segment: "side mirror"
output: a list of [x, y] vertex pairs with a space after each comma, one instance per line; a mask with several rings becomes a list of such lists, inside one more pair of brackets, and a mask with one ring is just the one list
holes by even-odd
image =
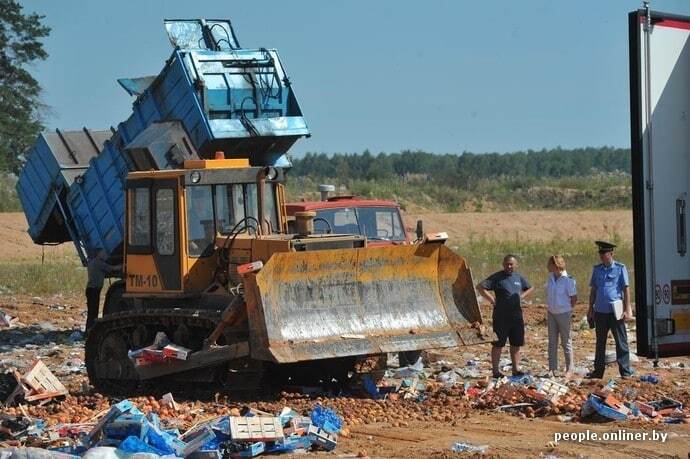
[[420, 240], [424, 237], [423, 222], [422, 220], [417, 220], [416, 227], [416, 236], [418, 240]]

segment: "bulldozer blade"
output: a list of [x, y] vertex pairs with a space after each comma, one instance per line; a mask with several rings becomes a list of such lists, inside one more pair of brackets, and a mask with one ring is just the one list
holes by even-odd
[[482, 334], [482, 320], [474, 289], [471, 272], [464, 259], [441, 244], [275, 253], [260, 271], [245, 278], [252, 358], [283, 363], [349, 356], [449, 347], [482, 343], [489, 339]]

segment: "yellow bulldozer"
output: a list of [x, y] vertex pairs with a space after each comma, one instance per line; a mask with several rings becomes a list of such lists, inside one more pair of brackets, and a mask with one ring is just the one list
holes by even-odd
[[[103, 316], [87, 336], [86, 357], [89, 376], [94, 386], [108, 390], [135, 386], [141, 379], [169, 378], [181, 380], [217, 378], [219, 369], [232, 385], [258, 384], [266, 364], [306, 364], [299, 374], [318, 373], [321, 378], [345, 378], [348, 373], [368, 370], [387, 353], [482, 343], [481, 320], [470, 271], [464, 259], [439, 242], [428, 242], [416, 245], [367, 248], [367, 238], [357, 235], [309, 234], [309, 221], [298, 227], [298, 234], [288, 234], [284, 201], [284, 171], [277, 167], [250, 167], [247, 160], [237, 159], [186, 160], [184, 169], [130, 173], [126, 181], [124, 269], [123, 280], [108, 291]], [[148, 346], [162, 330], [174, 343], [194, 351], [187, 360], [136, 367], [127, 352]]]

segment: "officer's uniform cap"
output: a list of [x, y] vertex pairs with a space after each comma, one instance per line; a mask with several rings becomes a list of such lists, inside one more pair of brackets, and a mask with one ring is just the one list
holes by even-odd
[[616, 246], [617, 245], [604, 241], [595, 241], [595, 243], [598, 247], [599, 254], [600, 253], [604, 253], [613, 251]]

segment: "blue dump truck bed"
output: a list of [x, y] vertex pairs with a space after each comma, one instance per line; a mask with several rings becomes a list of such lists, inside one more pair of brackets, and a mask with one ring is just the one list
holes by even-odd
[[[301, 137], [310, 135], [306, 123], [276, 51], [272, 49], [242, 49], [228, 20], [165, 20], [165, 28], [175, 49], [157, 76], [122, 79], [118, 81], [128, 93], [136, 97], [131, 116], [112, 131], [78, 131], [41, 135], [26, 156], [27, 160], [18, 181], [17, 190], [29, 224], [29, 234], [39, 244], [73, 241], [84, 264], [93, 249], [104, 248], [112, 262], [121, 258], [124, 232], [124, 182], [129, 171], [180, 168], [183, 160], [194, 157], [209, 158], [217, 151], [223, 151], [227, 157], [248, 157], [252, 165], [290, 166], [285, 152]], [[172, 154], [165, 146], [173, 147], [180, 138], [188, 150]]]
[[61, 216], [59, 205], [65, 202], [70, 187], [78, 177], [85, 173], [92, 158], [96, 157], [104, 145], [105, 141], [113, 135], [113, 131], [92, 131], [85, 129], [80, 131], [66, 132], [58, 130], [41, 134], [32, 150], [27, 156], [17, 188], [29, 226], [29, 233], [36, 243], [58, 243], [72, 240], [73, 236], [68, 225]]

